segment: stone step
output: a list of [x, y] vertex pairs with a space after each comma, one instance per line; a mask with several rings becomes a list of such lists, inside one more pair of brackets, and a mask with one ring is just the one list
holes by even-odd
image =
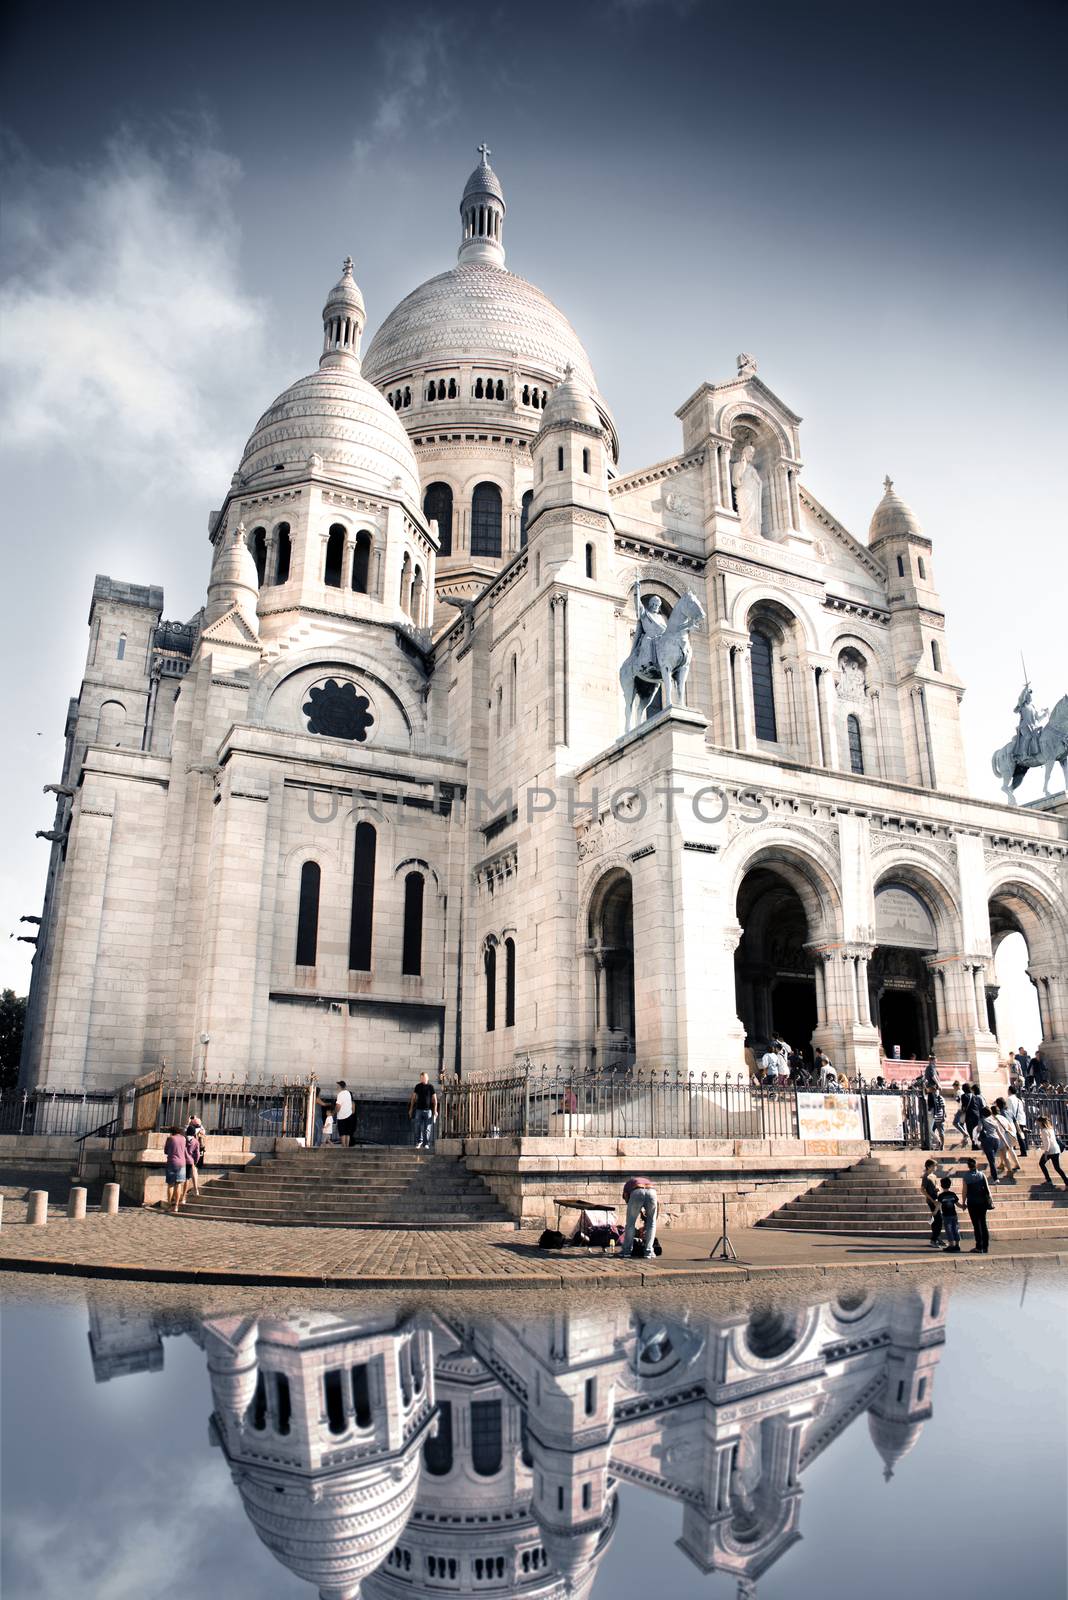
[[[786, 1231], [830, 1233], [868, 1237], [879, 1236], [929, 1238], [929, 1227], [911, 1227], [907, 1224], [888, 1223], [882, 1226], [861, 1222], [851, 1224], [842, 1220], [826, 1221], [815, 1219], [789, 1219], [777, 1215], [760, 1222], [758, 1226]], [[1068, 1228], [1059, 1223], [1041, 1222], [1027, 1224], [1016, 1222], [1008, 1223], [998, 1222], [996, 1212], [990, 1222], [991, 1231], [998, 1237], [1068, 1237]], [[961, 1218], [961, 1236], [970, 1235], [971, 1230], [967, 1218]]]
[[520, 1225], [516, 1221], [459, 1216], [446, 1219], [398, 1220], [389, 1217], [373, 1218], [325, 1218], [319, 1215], [297, 1216], [281, 1215], [271, 1212], [251, 1213], [236, 1219], [228, 1213], [202, 1209], [191, 1212], [187, 1206], [180, 1211], [179, 1216], [192, 1216], [198, 1221], [242, 1222], [264, 1226], [295, 1227], [306, 1226], [315, 1228], [390, 1231], [423, 1231], [427, 1232], [469, 1230], [491, 1238], [496, 1234], [509, 1235], [517, 1231]]

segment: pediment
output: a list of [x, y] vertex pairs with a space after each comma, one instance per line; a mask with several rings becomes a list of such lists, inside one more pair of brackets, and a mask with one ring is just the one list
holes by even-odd
[[237, 607], [234, 607], [202, 630], [201, 639], [213, 645], [230, 647], [260, 652], [260, 640]]

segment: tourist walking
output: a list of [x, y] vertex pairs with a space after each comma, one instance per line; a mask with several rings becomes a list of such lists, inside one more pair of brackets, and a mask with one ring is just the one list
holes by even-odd
[[338, 1091], [335, 1102], [334, 1111], [336, 1127], [341, 1146], [348, 1147], [354, 1134], [356, 1121], [353, 1097], [344, 1080], [339, 1080], [337, 1085]]
[[945, 1146], [945, 1134], [946, 1108], [944, 1099], [939, 1088], [936, 1086], [927, 1088], [926, 1095], [927, 1118], [930, 1140], [930, 1149], [943, 1150]]
[[986, 1109], [977, 1084], [967, 1084], [961, 1094], [961, 1105], [964, 1116], [967, 1139], [973, 1149], [979, 1146], [979, 1131]]
[[1009, 1114], [1005, 1098], [999, 1096], [994, 1105], [994, 1115], [1002, 1131], [1004, 1138], [1004, 1146], [1002, 1158], [1008, 1173], [1013, 1176], [1020, 1170], [1021, 1165], [1015, 1146], [1018, 1135], [1016, 1125]]
[[989, 1163], [992, 1183], [999, 1182], [1001, 1176], [1008, 1178], [1013, 1174], [1012, 1162], [1016, 1160], [1015, 1153], [1010, 1150], [1008, 1135], [995, 1107], [990, 1107], [983, 1119], [980, 1128], [980, 1145]]
[[1053, 1167], [1060, 1177], [1064, 1186], [1068, 1189], [1068, 1180], [1062, 1168], [1060, 1158], [1062, 1150], [1051, 1120], [1048, 1116], [1042, 1115], [1037, 1120], [1036, 1128], [1040, 1149], [1039, 1163], [1045, 1184], [1053, 1187], [1053, 1181], [1049, 1175], [1049, 1166]]
[[180, 1128], [176, 1125], [171, 1127], [164, 1145], [166, 1196], [166, 1207], [176, 1216], [184, 1191], [188, 1154], [186, 1139]]
[[622, 1247], [624, 1259], [631, 1259], [639, 1216], [643, 1220], [644, 1248], [643, 1259], [652, 1259], [655, 1253], [654, 1248], [658, 1207], [656, 1188], [648, 1177], [633, 1177], [626, 1182], [622, 1191], [627, 1207]]
[[939, 1203], [940, 1193], [935, 1160], [929, 1158], [925, 1163], [923, 1176], [921, 1182], [921, 1189], [931, 1214], [930, 1247], [942, 1249], [941, 1240], [943, 1224], [943, 1214]]
[[410, 1097], [408, 1109], [409, 1121], [414, 1119], [416, 1139], [415, 1148], [428, 1150], [432, 1148], [433, 1132], [438, 1110], [438, 1096], [435, 1088], [430, 1084], [428, 1075], [425, 1071], [421, 1073]]
[[197, 1169], [200, 1157], [200, 1145], [195, 1133], [187, 1128], [184, 1136], [187, 1150], [186, 1178], [181, 1190], [180, 1203], [184, 1204], [188, 1196], [189, 1190], [191, 1186], [195, 1195], [199, 1194], [199, 1189]]
[[1015, 1089], [1011, 1089], [1004, 1099], [1006, 1114], [1019, 1144], [1020, 1155], [1025, 1158], [1028, 1153], [1028, 1123], [1026, 1106], [1022, 1097]]
[[959, 1199], [952, 1189], [952, 1179], [946, 1176], [941, 1179], [939, 1201], [941, 1217], [947, 1240], [947, 1253], [960, 1253], [960, 1234], [958, 1212]]
[[993, 1209], [993, 1202], [985, 1174], [979, 1171], [976, 1158], [968, 1158], [966, 1164], [967, 1169], [963, 1178], [963, 1196], [975, 1240], [972, 1253], [988, 1253], [990, 1240], [987, 1218], [989, 1211]]
[[184, 1130], [190, 1161], [187, 1177], [195, 1194], [199, 1194], [199, 1172], [203, 1167], [206, 1155], [206, 1131], [200, 1117], [195, 1113], [191, 1113]]

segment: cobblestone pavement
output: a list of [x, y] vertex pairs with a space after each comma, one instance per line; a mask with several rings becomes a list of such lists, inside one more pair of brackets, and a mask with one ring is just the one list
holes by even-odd
[[966, 1254], [949, 1258], [908, 1242], [792, 1234], [776, 1230], [740, 1230], [734, 1238], [738, 1264], [710, 1260], [711, 1234], [669, 1230], [662, 1235], [664, 1255], [654, 1262], [632, 1261], [600, 1253], [539, 1251], [534, 1234], [484, 1231], [451, 1234], [439, 1231], [283, 1228], [179, 1218], [151, 1209], [128, 1209], [111, 1218], [94, 1212], [78, 1223], [53, 1207], [47, 1227], [26, 1226], [24, 1201], [7, 1195], [0, 1239], [0, 1270], [164, 1281], [378, 1289], [424, 1287], [461, 1289], [553, 1286], [632, 1288], [664, 1282], [696, 1281], [717, 1276], [753, 1277], [761, 1274], [909, 1264], [977, 1272], [990, 1260], [1068, 1265], [1068, 1237], [994, 1242], [991, 1256], [978, 1263]]

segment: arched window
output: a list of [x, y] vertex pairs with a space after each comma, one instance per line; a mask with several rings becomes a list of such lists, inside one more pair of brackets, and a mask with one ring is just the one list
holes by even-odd
[[96, 743], [117, 746], [121, 744], [126, 725], [127, 713], [123, 703], [114, 700], [104, 702], [99, 709], [96, 737]]
[[353, 591], [364, 594], [369, 593], [370, 567], [372, 544], [371, 533], [365, 529], [357, 533], [354, 547], [351, 584]]
[[411, 596], [411, 589], [413, 578], [412, 563], [409, 554], [405, 552], [402, 563], [399, 591], [399, 602], [402, 609], [410, 614]]
[[279, 1435], [284, 1436], [289, 1435], [291, 1422], [291, 1396], [288, 1376], [278, 1372], [275, 1376], [276, 1430]]
[[485, 1023], [487, 1032], [495, 1031], [496, 1019], [496, 947], [491, 944], [486, 947], [484, 958], [484, 963], [486, 990], [485, 1003]]
[[850, 766], [852, 773], [864, 775], [864, 767], [862, 739], [859, 718], [854, 714], [850, 714], [847, 718], [847, 732]]
[[457, 397], [458, 391], [456, 379], [454, 378], [449, 380], [448, 393], [448, 398], [452, 399]]
[[495, 732], [499, 738], [503, 730], [503, 691], [502, 686], [498, 685], [495, 696]]
[[437, 1407], [438, 1426], [436, 1435], [427, 1437], [424, 1447], [424, 1461], [428, 1474], [435, 1476], [445, 1476], [452, 1470], [453, 1461], [452, 1404], [448, 1401], [441, 1401]]
[[529, 490], [523, 494], [521, 502], [520, 541], [520, 549], [527, 545], [527, 533], [530, 515], [530, 510], [534, 492]]
[[295, 961], [297, 965], [314, 967], [317, 959], [317, 940], [321, 879], [321, 869], [315, 861], [306, 861], [301, 868]]
[[582, 455], [582, 469], [584, 474], [589, 475], [591, 468], [591, 460], [589, 448], [583, 448]]
[[435, 482], [428, 486], [424, 496], [423, 509], [427, 521], [436, 520], [438, 525], [439, 543], [439, 554], [444, 557], [452, 554], [452, 533], [453, 495], [451, 487], [447, 483]]
[[509, 727], [514, 727], [516, 723], [517, 711], [517, 681], [518, 677], [517, 656], [513, 655], [510, 665], [509, 674], [509, 690], [508, 721]]
[[324, 585], [339, 588], [342, 587], [345, 545], [345, 529], [340, 525], [335, 524], [330, 527], [328, 536], [324, 569]]
[[290, 525], [286, 522], [281, 522], [276, 529], [276, 553], [275, 558], [274, 585], [284, 585], [289, 580], [291, 565], [292, 549]]
[[496, 387], [496, 399], [499, 401], [504, 401], [505, 397], [505, 392], [504, 385], [502, 380], [498, 380]]
[[259, 526], [254, 529], [248, 537], [248, 545], [254, 559], [257, 575], [258, 584], [262, 587], [265, 580], [266, 570], [267, 536], [265, 527]]
[[921, 581], [926, 582], [926, 572], [924, 559], [918, 556], [917, 560], [918, 574]]
[[472, 499], [471, 536], [471, 556], [499, 558], [501, 554], [502, 528], [502, 498], [500, 489], [494, 483], [484, 482], [476, 486]]
[[377, 832], [369, 822], [359, 822], [355, 831], [354, 866], [348, 968], [355, 971], [370, 971], [371, 965]]
[[595, 553], [593, 543], [587, 543], [585, 547], [585, 573], [587, 578], [592, 580], [595, 576]]
[[423, 610], [425, 585], [421, 566], [417, 563], [413, 570], [413, 579], [411, 599], [411, 615], [416, 626], [424, 626]]
[[778, 741], [773, 679], [773, 656], [771, 639], [762, 632], [754, 631], [750, 635], [751, 674], [754, 709], [755, 732], [757, 740]]
[[368, 1366], [366, 1362], [352, 1366], [351, 1373], [354, 1413], [354, 1417], [357, 1427], [365, 1429], [371, 1425], [372, 1412]]
[[118, 637], [116, 652], [116, 659], [120, 661], [124, 660], [126, 651], [127, 635], [124, 633]]
[[896, 559], [896, 563], [898, 576], [904, 577], [905, 574], [904, 563], [902, 556], [898, 555]]
[[470, 1406], [471, 1452], [472, 1464], [477, 1475], [485, 1477], [494, 1476], [501, 1469], [503, 1454], [502, 1406], [500, 1400], [473, 1401]]
[[937, 672], [941, 672], [941, 667], [940, 650], [937, 641], [931, 640], [931, 652], [933, 668]]
[[402, 974], [416, 976], [421, 975], [421, 963], [423, 924], [424, 880], [420, 873], [414, 871], [407, 874], [404, 881], [404, 901], [402, 955]]
[[480, 399], [484, 397], [484, 388], [483, 379], [480, 377], [476, 379], [474, 390], [474, 397]]
[[504, 941], [505, 955], [505, 1015], [504, 1024], [506, 1028], [514, 1026], [515, 1022], [516, 966], [516, 949], [514, 939], [508, 936]]

